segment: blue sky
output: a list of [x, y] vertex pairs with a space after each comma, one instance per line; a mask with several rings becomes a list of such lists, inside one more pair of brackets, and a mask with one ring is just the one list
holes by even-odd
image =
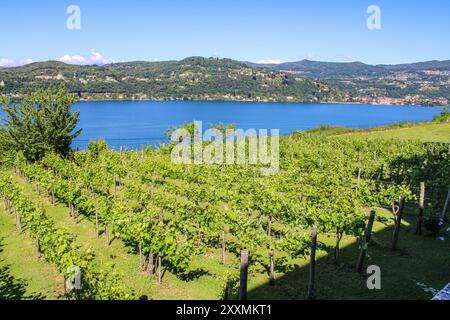
[[[27, 62], [54, 59], [84, 63], [100, 63], [137, 60], [163, 60], [180, 59], [193, 55], [226, 57], [239, 60], [258, 61], [270, 60], [279, 61], [294, 61], [306, 58], [327, 61], [360, 61], [373, 64], [384, 63], [402, 63], [437, 59], [442, 60], [450, 59], [450, 0], [423, 1], [413, 0], [326, 0], [316, 1], [294, 0], [188, 0], [131, 0], [123, 1], [79, 0], [63, 1], [45, 0], [31, 1], [4, 1], [0, 6], [0, 65], [15, 65]], [[368, 5], [377, 4], [381, 10], [381, 30], [369, 30], [366, 26]], [[66, 21], [69, 16], [66, 12], [67, 7], [73, 4], [81, 8], [81, 30], [67, 30]]]

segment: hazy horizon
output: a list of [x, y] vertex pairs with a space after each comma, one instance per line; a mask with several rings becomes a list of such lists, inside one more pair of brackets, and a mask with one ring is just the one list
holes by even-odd
[[[139, 60], [119, 61], [115, 61], [103, 64], [81, 64], [61, 61], [57, 59], [44, 60], [38, 61], [34, 61], [17, 65], [11, 66], [0, 66], [0, 67], [5, 68], [10, 68], [23, 66], [35, 63], [55, 62], [59, 62], [71, 65], [84, 66], [99, 66], [115, 64], [123, 63], [144, 62], [160, 62], [181, 61], [188, 58], [194, 57], [198, 57], [207, 59], [211, 58], [226, 59], [230, 59], [239, 62], [244, 62], [265, 65], [273, 64], [274, 65], [288, 63], [292, 63], [304, 61], [308, 61], [324, 63], [340, 63], [344, 64], [351, 63], [362, 63], [366, 65], [374, 66], [385, 65], [400, 65], [398, 64], [372, 64], [357, 60], [353, 61], [338, 62], [334, 61], [330, 61], [307, 59], [303, 59], [294, 61], [272, 62], [257, 61], [243, 60], [237, 60], [232, 58], [226, 57], [190, 56], [181, 59], [157, 60]], [[441, 60], [435, 59], [423, 61], [415, 61], [400, 63], [403, 64], [408, 64], [421, 63], [435, 61], [443, 62], [446, 61], [450, 61], [450, 58]]]
[[[260, 63], [275, 63], [307, 60], [330, 62], [347, 62], [360, 61], [369, 65], [388, 64], [399, 64], [449, 59], [450, 42], [446, 41], [450, 30], [450, 2], [441, 2], [432, 6], [423, 1], [353, 0], [342, 2], [327, 0], [316, 3], [295, 0], [265, 1], [248, 0], [244, 2], [235, 0], [211, 2], [205, 0], [185, 1], [151, 1], [132, 0], [125, 2], [111, 2], [79, 0], [73, 1], [27, 1], [3, 3], [0, 24], [3, 39], [0, 49], [0, 67], [23, 65], [35, 61], [57, 60], [74, 64], [104, 64], [127, 61], [161, 61], [180, 60], [189, 56], [224, 57], [239, 61], [248, 61]], [[373, 14], [373, 5], [379, 10], [379, 28], [372, 29], [368, 27], [367, 22]], [[74, 14], [78, 14], [79, 22], [75, 28], [68, 27]]]

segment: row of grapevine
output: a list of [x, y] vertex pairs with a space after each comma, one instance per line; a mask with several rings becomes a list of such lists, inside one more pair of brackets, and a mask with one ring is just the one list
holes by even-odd
[[381, 207], [397, 208], [402, 195], [409, 201], [417, 199], [419, 183], [426, 178], [429, 189], [429, 201], [435, 208], [442, 203], [441, 199], [449, 184], [449, 166], [448, 145], [340, 136], [320, 136], [308, 134], [295, 134], [281, 141], [280, 173], [272, 177], [261, 177], [258, 166], [236, 165], [175, 165], [170, 158], [170, 145], [161, 148], [138, 151], [123, 150], [119, 152], [98, 147], [75, 153], [70, 161], [51, 154], [38, 163], [27, 164], [19, 156], [14, 163], [41, 192], [68, 205], [71, 216], [84, 215], [94, 223], [98, 234], [101, 227], [109, 235], [121, 240], [141, 255], [140, 268], [145, 268], [152, 274], [156, 272], [161, 282], [161, 264], [178, 275], [188, 273], [192, 257], [211, 249], [222, 249], [222, 262], [227, 251], [239, 256], [242, 249], [251, 251], [250, 263], [262, 265], [274, 272], [274, 260], [288, 264], [310, 251], [310, 226], [316, 225], [320, 233], [334, 233], [336, 240], [333, 257], [339, 261], [340, 242], [345, 234], [362, 238], [365, 225], [367, 208]]
[[75, 237], [69, 233], [55, 226], [54, 222], [47, 216], [43, 207], [30, 201], [12, 177], [4, 174], [0, 175], [0, 194], [4, 199], [7, 210], [16, 212], [16, 223], [20, 231], [26, 228], [29, 232], [30, 236], [34, 239], [37, 253], [45, 258], [45, 260], [56, 265], [59, 271], [67, 278], [73, 276], [73, 267], [77, 267], [81, 272], [82, 287], [68, 293], [68, 298], [87, 299], [132, 299], [133, 295], [132, 291], [124, 287], [116, 276], [99, 271], [93, 262], [94, 255], [89, 251], [82, 252], [80, 248], [76, 246]]

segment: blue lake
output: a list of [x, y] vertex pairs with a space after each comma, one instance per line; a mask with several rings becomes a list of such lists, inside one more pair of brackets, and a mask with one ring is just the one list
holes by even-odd
[[203, 128], [208, 127], [212, 123], [235, 123], [238, 128], [247, 129], [251, 128], [260, 129], [279, 129], [281, 134], [287, 134], [293, 131], [302, 130], [317, 127], [321, 125], [332, 125], [362, 128], [384, 125], [396, 122], [405, 121], [413, 122], [431, 120], [433, 116], [442, 112], [441, 108], [409, 106], [353, 105], [339, 104], [281, 103], [223, 102], [174, 101], [104, 101], [100, 102], [79, 102], [74, 105], [74, 110], [80, 110], [80, 119], [79, 126], [83, 131], [73, 144], [74, 148], [85, 148], [90, 140], [104, 138], [110, 147], [118, 148], [122, 146], [130, 148], [139, 148], [143, 145], [157, 145], [166, 141], [164, 133], [170, 126], [178, 126], [184, 123], [196, 120], [203, 121]]

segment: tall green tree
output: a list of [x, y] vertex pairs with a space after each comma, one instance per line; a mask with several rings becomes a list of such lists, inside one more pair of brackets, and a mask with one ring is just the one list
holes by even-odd
[[0, 139], [5, 146], [10, 149], [16, 151], [22, 151], [27, 160], [32, 161], [36, 161], [40, 159], [48, 152], [55, 152], [63, 156], [67, 156], [71, 149], [71, 142], [81, 133], [81, 129], [75, 131], [79, 118], [79, 112], [72, 113], [71, 107], [77, 100], [76, 96], [69, 94], [64, 87], [56, 88], [51, 87], [45, 90], [41, 90], [28, 94], [20, 95], [19, 99], [2, 98], [0, 101], [7, 115], [3, 121], [0, 130]]

